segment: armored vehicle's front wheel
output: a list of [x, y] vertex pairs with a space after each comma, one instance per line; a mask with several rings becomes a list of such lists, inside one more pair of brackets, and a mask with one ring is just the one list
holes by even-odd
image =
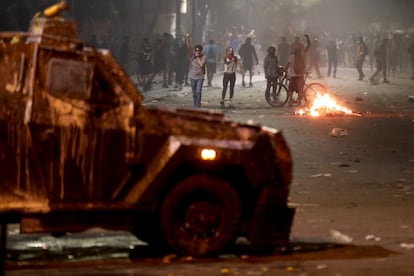
[[180, 254], [192, 256], [207, 256], [221, 251], [236, 239], [240, 225], [241, 215], [241, 202], [237, 192], [227, 181], [206, 175], [195, 175], [186, 178], [176, 185], [167, 195], [161, 207], [160, 214], [160, 225], [166, 241]]

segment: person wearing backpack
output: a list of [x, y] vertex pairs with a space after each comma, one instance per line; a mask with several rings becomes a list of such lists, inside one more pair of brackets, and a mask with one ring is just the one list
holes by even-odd
[[306, 62], [306, 55], [311, 45], [309, 35], [305, 34], [306, 42], [307, 43], [306, 47], [301, 43], [299, 37], [295, 37], [295, 40], [292, 46], [291, 52], [289, 56], [287, 67], [287, 73], [289, 78], [288, 95], [288, 106], [293, 106], [293, 93], [295, 90], [298, 94], [298, 106], [301, 106], [301, 101], [303, 97], [303, 90], [305, 82]]
[[204, 54], [206, 57], [206, 62], [207, 76], [208, 86], [211, 87], [212, 85], [212, 80], [216, 71], [217, 63], [218, 51], [218, 47], [215, 43], [214, 40], [210, 39], [208, 43], [205, 47], [204, 50]]

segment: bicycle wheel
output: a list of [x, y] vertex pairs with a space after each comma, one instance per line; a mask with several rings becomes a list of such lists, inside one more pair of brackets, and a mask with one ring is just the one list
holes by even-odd
[[316, 82], [312, 82], [314, 83], [305, 84], [304, 91], [305, 97], [305, 101], [306, 103], [310, 103], [313, 102], [316, 96], [319, 95], [325, 94], [328, 90], [326, 86], [324, 84]]
[[286, 86], [280, 83], [276, 83], [276, 87], [271, 86], [270, 89], [266, 89], [265, 93], [265, 97], [268, 104], [274, 107], [280, 107], [284, 105], [285, 105], [288, 100], [288, 91]]

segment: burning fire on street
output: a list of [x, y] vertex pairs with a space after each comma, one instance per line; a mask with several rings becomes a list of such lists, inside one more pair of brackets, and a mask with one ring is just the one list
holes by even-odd
[[323, 93], [317, 93], [314, 98], [312, 102], [306, 107], [296, 110], [295, 114], [300, 115], [308, 115], [314, 117], [324, 116], [331, 115], [344, 115], [361, 116], [361, 114], [353, 112], [352, 110], [339, 104], [336, 100], [327, 93], [321, 94]]

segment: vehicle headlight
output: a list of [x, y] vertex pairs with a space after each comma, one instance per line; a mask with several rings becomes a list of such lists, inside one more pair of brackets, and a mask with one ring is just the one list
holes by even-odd
[[216, 159], [217, 155], [217, 154], [216, 150], [207, 148], [205, 148], [201, 150], [200, 155], [201, 159], [204, 160], [211, 161]]

